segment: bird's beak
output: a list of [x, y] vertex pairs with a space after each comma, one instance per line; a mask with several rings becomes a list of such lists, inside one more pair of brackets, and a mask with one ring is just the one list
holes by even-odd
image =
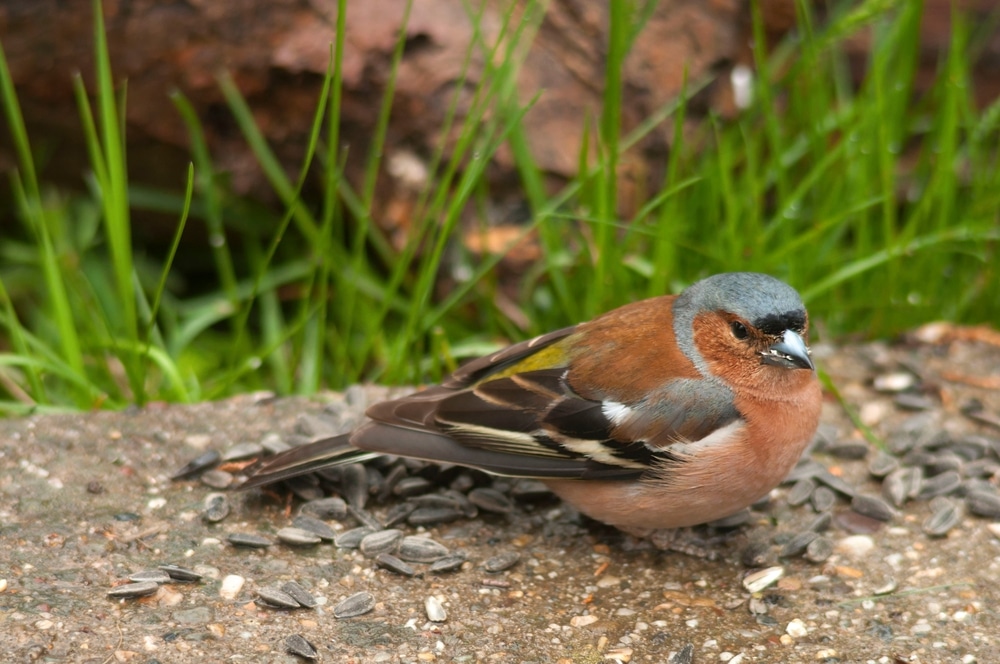
[[809, 350], [801, 336], [792, 330], [784, 330], [782, 340], [770, 346], [767, 351], [762, 353], [762, 363], [788, 368], [802, 368], [815, 370], [814, 364], [810, 357]]

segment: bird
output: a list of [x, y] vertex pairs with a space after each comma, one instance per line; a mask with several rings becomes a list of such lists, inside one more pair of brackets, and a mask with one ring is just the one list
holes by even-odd
[[463, 365], [439, 384], [401, 398], [376, 403], [366, 410], [367, 421], [354, 431], [283, 451], [249, 468], [243, 488], [253, 488], [327, 467], [391, 455], [470, 467], [503, 476], [538, 479], [583, 514], [638, 537], [707, 523], [735, 514], [767, 495], [796, 464], [818, 427], [823, 396], [807, 342], [808, 316], [798, 291], [777, 278], [754, 272], [729, 272], [706, 277], [676, 295], [664, 295], [629, 303], [585, 322], [520, 342]]

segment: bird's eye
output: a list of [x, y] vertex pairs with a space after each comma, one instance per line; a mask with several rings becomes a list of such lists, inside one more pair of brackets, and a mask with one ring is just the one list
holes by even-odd
[[740, 339], [740, 340], [745, 339], [749, 336], [749, 332], [744, 324], [738, 321], [736, 321], [731, 324], [731, 330], [735, 338]]

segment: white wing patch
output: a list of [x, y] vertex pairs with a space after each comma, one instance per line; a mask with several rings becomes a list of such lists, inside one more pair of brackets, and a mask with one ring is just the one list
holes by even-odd
[[616, 427], [620, 425], [631, 417], [633, 413], [632, 409], [624, 404], [614, 401], [606, 400], [602, 402], [602, 412], [607, 419]]

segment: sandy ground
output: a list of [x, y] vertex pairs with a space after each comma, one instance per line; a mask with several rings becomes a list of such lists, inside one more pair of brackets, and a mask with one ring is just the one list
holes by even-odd
[[[513, 515], [488, 514], [426, 529], [426, 534], [469, 557], [464, 568], [454, 573], [407, 578], [376, 567], [359, 553], [324, 544], [304, 549], [277, 544], [265, 550], [236, 549], [224, 540], [232, 532], [272, 533], [289, 523], [292, 505], [273, 495], [231, 493], [232, 513], [217, 525], [203, 522], [200, 512], [210, 489], [196, 480], [170, 481], [170, 474], [203, 451], [295, 432], [304, 413], [321, 413], [331, 403], [351, 413], [338, 393], [312, 399], [276, 399], [255, 395], [189, 406], [155, 405], [129, 412], [33, 417], [0, 422], [0, 651], [9, 662], [302, 662], [286, 651], [286, 638], [300, 634], [329, 662], [888, 662], [1000, 662], [1000, 524], [967, 513], [945, 537], [931, 538], [921, 528], [933, 509], [927, 500], [910, 501], [884, 526], [856, 516], [844, 495], [837, 498], [827, 537], [835, 552], [823, 562], [777, 557], [780, 546], [818, 517], [813, 507], [788, 505], [789, 485], [781, 486], [747, 524], [714, 545], [715, 561], [639, 547], [555, 501], [520, 505]], [[1000, 452], [1000, 428], [988, 422], [1000, 413], [1000, 347], [982, 339], [815, 349], [844, 397], [882, 438], [979, 436], [979, 443]], [[170, 562], [203, 573], [203, 582], [167, 584], [146, 598], [118, 600], [107, 593], [135, 572]], [[315, 609], [282, 611], [254, 604], [257, 589], [295, 579], [321, 602]], [[880, 496], [880, 485], [866, 471], [870, 459], [847, 459], [819, 450], [811, 456], [862, 493]], [[756, 596], [745, 590], [743, 554], [751, 544], [765, 551], [764, 564], [783, 567], [784, 577]], [[825, 444], [864, 442], [832, 395], [824, 408]], [[376, 608], [361, 617], [336, 619], [332, 607], [359, 590], [373, 593]], [[873, 389], [873, 378], [910, 384], [906, 404], [924, 401], [931, 408], [918, 412], [901, 407], [898, 395]], [[515, 551], [522, 559], [508, 571], [490, 574], [481, 565], [495, 554]], [[424, 602], [433, 595], [448, 613], [444, 622], [429, 622]], [[245, 581], [233, 598], [219, 595], [225, 576]], [[963, 413], [975, 407], [979, 421]], [[372, 509], [380, 516], [392, 504]], [[424, 530], [404, 525], [410, 535]]]

